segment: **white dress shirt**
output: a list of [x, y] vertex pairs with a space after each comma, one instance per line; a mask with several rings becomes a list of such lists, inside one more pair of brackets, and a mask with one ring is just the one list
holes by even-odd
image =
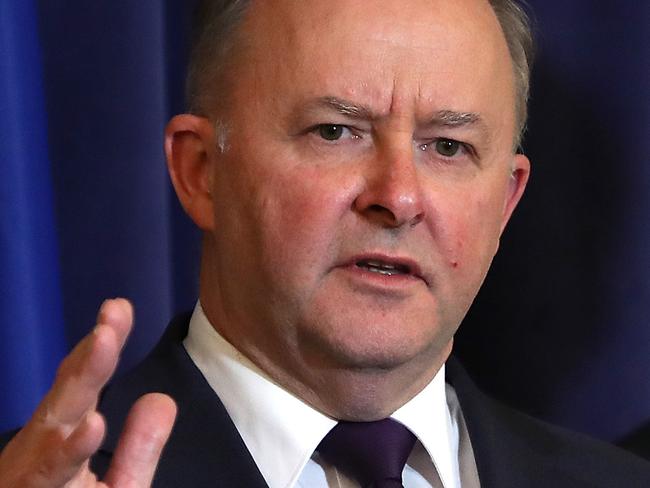
[[[272, 381], [268, 376], [224, 339], [210, 324], [201, 307], [198, 303], [190, 321], [188, 336], [184, 341], [184, 346], [193, 361], [220, 398], [254, 460], [270, 488], [359, 488], [358, 484], [319, 457], [315, 449], [327, 433], [336, 425], [337, 421], [319, 412]], [[479, 488], [478, 476], [470, 441], [455, 393], [452, 387], [444, 383], [444, 365], [437, 375], [421, 392], [391, 415], [415, 434], [417, 441], [403, 472], [404, 487], [410, 488]]]

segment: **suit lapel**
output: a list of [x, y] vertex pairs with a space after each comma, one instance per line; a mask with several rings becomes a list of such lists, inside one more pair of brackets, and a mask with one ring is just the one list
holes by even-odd
[[595, 486], [584, 481], [575, 471], [575, 467], [565, 466], [565, 460], [571, 457], [566, 449], [566, 443], [562, 441], [567, 434], [560, 434], [559, 430], [507, 407], [485, 395], [475, 386], [459, 362], [453, 357], [446, 362], [447, 382], [453, 386], [457, 394], [472, 445], [482, 488], [556, 488], [575, 488]]
[[178, 415], [171, 437], [163, 453], [153, 485], [157, 488], [185, 486], [197, 487], [243, 486], [254, 488], [267, 486], [224, 407], [185, 351], [182, 342], [187, 333], [190, 315], [186, 314], [174, 320], [150, 355], [134, 370], [108, 387], [101, 398], [99, 409], [107, 417], [108, 433], [101, 450], [93, 460], [93, 466], [100, 475], [106, 470], [129, 408], [137, 398], [148, 392], [161, 392], [169, 394], [177, 403]]

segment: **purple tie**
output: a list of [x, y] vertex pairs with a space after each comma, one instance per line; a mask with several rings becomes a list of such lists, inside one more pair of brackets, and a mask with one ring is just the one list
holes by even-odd
[[415, 442], [415, 436], [403, 425], [391, 419], [384, 419], [379, 421], [367, 422], [352, 422], [340, 421], [327, 435], [318, 446], [317, 450], [324, 459], [358, 481], [363, 488], [397, 488], [402, 487], [402, 472]]

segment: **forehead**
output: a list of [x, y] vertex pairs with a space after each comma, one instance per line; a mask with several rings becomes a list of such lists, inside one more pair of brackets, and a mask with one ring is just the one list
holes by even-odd
[[514, 109], [514, 97], [512, 68], [507, 46], [496, 17], [486, 0], [303, 0], [264, 0], [253, 3], [242, 26], [244, 45], [241, 67], [245, 70], [235, 76], [253, 76], [258, 89], [272, 89], [278, 94], [285, 92], [304, 97], [337, 96], [368, 105], [378, 112], [389, 112], [450, 109], [472, 112], [493, 110], [502, 114], [504, 105]]

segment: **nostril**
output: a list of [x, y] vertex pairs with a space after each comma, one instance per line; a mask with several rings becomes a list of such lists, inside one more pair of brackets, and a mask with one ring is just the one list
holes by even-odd
[[400, 225], [399, 220], [396, 214], [388, 208], [382, 205], [378, 204], [373, 204], [367, 207], [367, 215], [371, 216], [370, 218], [377, 222], [381, 222], [382, 225], [393, 227]]
[[412, 219], [409, 226], [414, 227], [420, 223], [424, 218], [424, 212], [420, 212], [412, 218]]
[[375, 213], [387, 213], [392, 214], [392, 212], [383, 206], [378, 204], [373, 204], [368, 207], [368, 210]]

